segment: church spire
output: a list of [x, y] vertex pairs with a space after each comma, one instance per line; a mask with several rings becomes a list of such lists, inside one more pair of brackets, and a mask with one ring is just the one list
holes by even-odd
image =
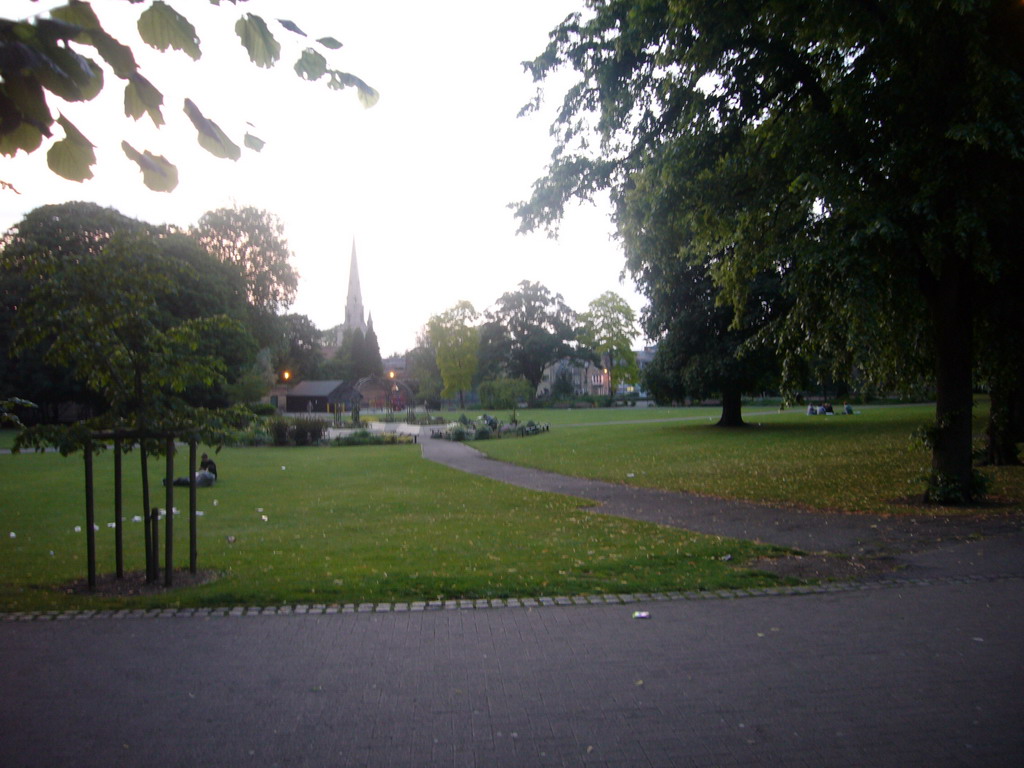
[[351, 256], [347, 299], [345, 309], [345, 318], [342, 331], [358, 329], [365, 335], [367, 329], [364, 317], [364, 310], [361, 296], [355, 242], [353, 237]]

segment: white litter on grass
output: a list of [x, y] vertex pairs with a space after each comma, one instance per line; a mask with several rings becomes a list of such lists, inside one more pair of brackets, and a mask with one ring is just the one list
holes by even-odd
[[75, 526], [74, 528], [74, 532], [76, 533], [80, 533], [82, 530], [81, 526]]
[[100, 527], [98, 525], [94, 524], [93, 527], [94, 531], [99, 531], [100, 529]]
[[281, 468], [282, 471], [286, 470], [286, 466], [282, 465]]
[[264, 509], [265, 508], [256, 508], [256, 512], [259, 513], [263, 513]]
[[137, 515], [132, 517], [132, 522], [133, 522], [137, 523], [142, 522], [142, 517]]
[[109, 522], [105, 525], [109, 528], [115, 528], [116, 526], [116, 522]]
[[268, 516], [264, 514], [264, 515], [261, 516], [261, 519], [265, 522], [269, 521], [268, 520]]
[[212, 503], [215, 508], [218, 504], [218, 500], [216, 499], [214, 499]]
[[197, 510], [196, 512], [196, 516], [204, 516], [205, 513], [203, 511]]
[[9, 537], [13, 539], [14, 538], [16, 538], [16, 533], [12, 531], [12, 532], [9, 533]]
[[635, 477], [635, 473], [627, 473], [627, 478], [633, 478]]

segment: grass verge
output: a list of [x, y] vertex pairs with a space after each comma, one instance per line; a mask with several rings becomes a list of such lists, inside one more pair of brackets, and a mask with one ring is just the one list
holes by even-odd
[[[641, 592], [739, 587], [778, 583], [774, 577], [743, 568], [744, 562], [779, 550], [586, 512], [575, 499], [529, 491], [461, 473], [421, 460], [418, 447], [224, 449], [216, 458], [222, 476], [216, 487], [199, 491], [199, 568], [215, 570], [219, 578], [209, 583], [140, 595], [70, 595], [67, 585], [86, 574], [84, 523], [83, 459], [52, 454], [0, 455], [0, 610], [58, 610], [74, 608], [309, 604]], [[99, 572], [113, 572], [113, 459], [108, 452], [96, 458], [96, 483]], [[142, 514], [136, 453], [125, 459], [126, 569], [143, 569], [143, 524], [131, 521]], [[187, 520], [184, 514], [175, 518], [176, 564], [188, 565]], [[187, 489], [177, 489], [176, 505], [187, 509]], [[162, 487], [151, 503], [163, 506]], [[159, 477], [158, 462], [152, 463], [151, 477]]]
[[[935, 418], [933, 406], [863, 406], [855, 416], [808, 416], [794, 411], [780, 412], [750, 407], [746, 415], [749, 427], [725, 430], [711, 425], [717, 414], [701, 409], [690, 412], [690, 419], [667, 423], [602, 424], [581, 422], [523, 440], [480, 441], [472, 445], [494, 458], [559, 473], [620, 483], [758, 502], [854, 512], [897, 514], [961, 514], [1019, 512], [1024, 510], [1024, 470], [1020, 467], [993, 467], [982, 470], [990, 478], [990, 499], [986, 505], [961, 508], [922, 507], [916, 503], [930, 459], [927, 450], [911, 437], [915, 431]], [[976, 413], [976, 431], [980, 436], [988, 410], [980, 407]]]

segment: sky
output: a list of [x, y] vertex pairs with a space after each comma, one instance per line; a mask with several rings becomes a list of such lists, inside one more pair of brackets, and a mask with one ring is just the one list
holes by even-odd
[[[134, 50], [142, 72], [163, 92], [165, 125], [156, 131], [147, 117], [137, 123], [123, 115], [121, 83], [108, 71], [104, 92], [92, 102], [71, 105], [50, 98], [51, 110], [65, 114], [96, 146], [95, 178], [80, 184], [59, 178], [46, 167], [45, 149], [0, 160], [0, 178], [14, 185], [19, 194], [0, 189], [0, 230], [5, 230], [39, 205], [75, 200], [89, 200], [151, 223], [194, 224], [205, 211], [236, 205], [263, 208], [280, 218], [301, 282], [291, 311], [306, 315], [323, 330], [343, 321], [351, 250], [355, 241], [363, 300], [385, 356], [410, 349], [428, 318], [466, 299], [482, 312], [522, 280], [539, 281], [578, 311], [607, 290], [621, 294], [638, 314], [644, 303], [628, 278], [620, 281], [624, 260], [605, 204], [570, 207], [555, 240], [542, 232], [520, 235], [509, 204], [528, 198], [533, 181], [543, 175], [554, 144], [548, 130], [569, 74], [546, 87], [542, 113], [520, 118], [516, 115], [537, 90], [520, 63], [542, 52], [550, 31], [585, 0], [393, 0], [386, 2], [252, 0], [236, 5], [170, 0], [195, 25], [204, 56], [196, 63], [179, 51], [157, 52], [140, 42], [134, 24], [146, 4], [130, 5], [121, 0], [94, 0], [93, 6], [107, 31]], [[343, 43], [341, 50], [325, 51], [330, 66], [359, 76], [382, 94], [377, 105], [364, 110], [353, 89], [332, 92], [321, 82], [302, 82], [291, 67], [305, 45], [274, 22], [271, 29], [283, 46], [282, 60], [270, 71], [251, 65], [232, 28], [243, 12], [292, 20], [313, 39], [330, 35]], [[197, 145], [195, 130], [181, 110], [186, 96], [240, 145], [247, 130], [268, 143], [260, 154], [245, 150], [239, 162], [215, 158]], [[166, 157], [179, 168], [179, 186], [171, 193], [151, 192], [142, 183], [140, 171], [121, 151], [121, 141]], [[60, 3], [4, 0], [3, 15], [16, 18], [37, 14]]]

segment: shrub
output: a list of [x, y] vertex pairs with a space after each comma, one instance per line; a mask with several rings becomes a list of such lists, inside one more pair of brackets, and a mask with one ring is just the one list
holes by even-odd
[[272, 442], [276, 446], [285, 446], [290, 443], [291, 425], [287, 420], [280, 418], [275, 418], [270, 421], [269, 426], [268, 424]]
[[478, 389], [481, 404], [483, 408], [491, 410], [504, 409], [514, 409], [518, 403], [529, 399], [532, 394], [532, 389], [528, 381], [524, 378], [501, 378], [482, 382]]
[[491, 438], [492, 434], [492, 430], [486, 426], [481, 426], [475, 431], [474, 438], [476, 440], [483, 440]]
[[269, 403], [259, 403], [251, 403], [246, 406], [251, 413], [258, 416], [272, 416], [276, 415], [278, 411], [277, 407]]
[[460, 425], [453, 428], [450, 433], [450, 439], [457, 442], [465, 441], [467, 437], [467, 433], [465, 427]]
[[296, 420], [292, 427], [292, 435], [295, 445], [300, 446], [308, 445], [310, 442], [310, 436], [308, 426], [308, 422], [301, 420]]

